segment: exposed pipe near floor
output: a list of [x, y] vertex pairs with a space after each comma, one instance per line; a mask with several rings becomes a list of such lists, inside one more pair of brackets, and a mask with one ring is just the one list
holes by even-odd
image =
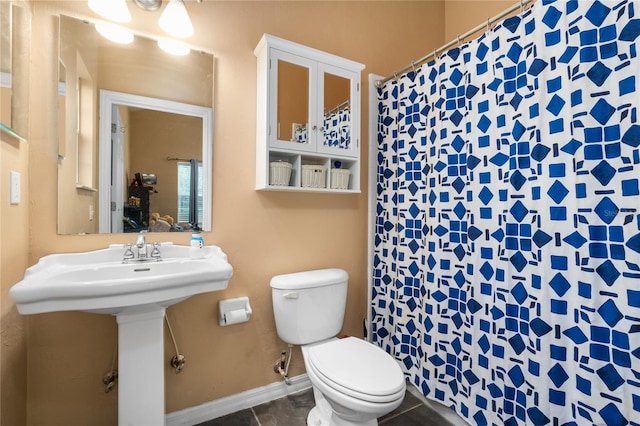
[[288, 357], [287, 355], [287, 351], [282, 351], [280, 359], [275, 362], [274, 368], [274, 372], [281, 375], [284, 381], [288, 385], [292, 384], [288, 376], [288, 372], [291, 360], [293, 349], [293, 345], [289, 344], [288, 346], [289, 350]]
[[179, 374], [183, 369], [186, 363], [186, 359], [179, 351], [170, 323], [167, 316], [165, 315], [165, 320], [171, 338], [174, 345], [176, 355], [171, 358], [170, 365], [174, 370], [175, 374]]
[[114, 349], [110, 371], [105, 374], [102, 381], [105, 386], [104, 391], [106, 394], [112, 391], [116, 384], [118, 376], [118, 372], [115, 368], [116, 359], [117, 359], [118, 348], [117, 341]]

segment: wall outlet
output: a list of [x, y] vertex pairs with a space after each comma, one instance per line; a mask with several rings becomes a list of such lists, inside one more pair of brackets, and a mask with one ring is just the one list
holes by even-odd
[[16, 205], [20, 203], [21, 199], [21, 190], [20, 177], [20, 173], [15, 171], [10, 171], [10, 203]]

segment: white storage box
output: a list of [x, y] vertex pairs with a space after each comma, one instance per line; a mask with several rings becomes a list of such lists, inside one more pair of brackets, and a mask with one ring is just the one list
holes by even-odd
[[292, 169], [292, 164], [288, 162], [281, 161], [270, 162], [269, 184], [276, 186], [288, 186], [290, 181]]
[[324, 166], [316, 165], [302, 165], [301, 184], [302, 187], [320, 188], [326, 188], [326, 169]]
[[341, 169], [331, 168], [331, 189], [348, 189], [350, 173], [349, 169]]

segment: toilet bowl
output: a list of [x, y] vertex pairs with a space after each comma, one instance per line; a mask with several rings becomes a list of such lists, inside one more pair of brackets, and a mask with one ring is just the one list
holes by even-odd
[[[301, 346], [307, 374], [312, 384], [317, 407], [309, 414], [307, 425], [377, 425], [378, 418], [392, 411], [403, 402], [406, 386], [402, 371], [393, 358], [379, 348], [365, 341], [352, 337], [342, 339], [332, 339], [326, 342]], [[327, 401], [319, 404], [318, 399]]]
[[361, 339], [350, 337], [339, 339], [335, 337], [342, 327], [347, 293], [348, 273], [340, 269], [325, 269], [277, 276], [271, 279], [273, 306], [277, 332], [282, 340], [293, 345], [301, 345], [306, 371], [312, 385], [316, 405], [308, 415], [307, 424], [315, 426], [376, 426], [378, 418], [392, 411], [402, 403], [406, 387], [403, 373], [397, 361], [380, 348]]

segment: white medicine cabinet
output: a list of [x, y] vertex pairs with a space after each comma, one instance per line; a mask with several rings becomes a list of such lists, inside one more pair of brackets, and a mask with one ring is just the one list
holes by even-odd
[[254, 52], [257, 57], [257, 125], [256, 190], [276, 190], [351, 193], [360, 192], [360, 75], [365, 65], [273, 36], [265, 33]]

